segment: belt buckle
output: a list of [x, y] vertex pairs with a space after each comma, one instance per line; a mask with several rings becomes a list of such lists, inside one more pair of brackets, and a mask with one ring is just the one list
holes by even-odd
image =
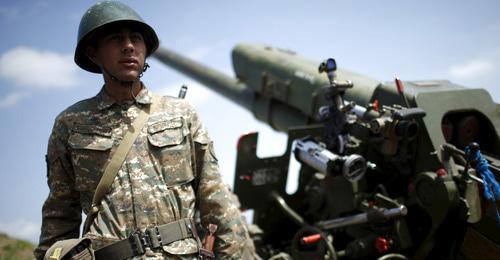
[[162, 247], [163, 245], [162, 237], [159, 230], [158, 226], [154, 226], [154, 227], [146, 229], [145, 234], [148, 236], [151, 250], [152, 249], [156, 249]]
[[162, 246], [163, 244], [162, 237], [159, 230], [158, 226], [155, 226], [154, 228], [155, 234], [154, 234], [157, 240], [158, 240], [159, 246]]
[[151, 241], [148, 235], [138, 230], [137, 230], [130, 235], [128, 239], [132, 246], [132, 249], [135, 256], [141, 255], [145, 254], [146, 250], [146, 248], [151, 246]]

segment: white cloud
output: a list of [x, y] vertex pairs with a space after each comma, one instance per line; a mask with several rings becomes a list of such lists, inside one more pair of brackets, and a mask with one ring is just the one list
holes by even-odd
[[0, 77], [13, 82], [17, 85], [37, 89], [45, 89], [64, 88], [71, 87], [77, 84], [77, 67], [73, 63], [72, 54], [60, 54], [55, 52], [40, 50], [24, 47], [18, 47], [5, 52], [0, 57]]
[[13, 93], [9, 93], [4, 97], [0, 97], [0, 108], [12, 107], [13, 106], [19, 102], [22, 99], [30, 95], [26, 92], [11, 92]]
[[451, 76], [456, 77], [462, 79], [473, 79], [481, 77], [486, 75], [494, 71], [495, 71], [496, 63], [490, 60], [484, 60], [478, 59], [480, 60], [474, 60], [464, 63], [451, 66], [448, 70]]
[[28, 220], [20, 218], [11, 222], [0, 222], [0, 232], [5, 233], [14, 238], [23, 239], [36, 243], [38, 242], [38, 237], [40, 233], [40, 223], [32, 222]]

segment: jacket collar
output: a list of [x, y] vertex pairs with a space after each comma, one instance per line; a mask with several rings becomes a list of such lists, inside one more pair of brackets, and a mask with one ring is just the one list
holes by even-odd
[[[100, 91], [97, 95], [97, 108], [100, 110], [104, 110], [110, 107], [114, 104], [118, 102], [109, 95], [103, 86]], [[141, 90], [135, 98], [135, 101], [140, 104], [151, 104], [152, 102], [152, 97], [153, 95], [151, 91], [141, 82], [142, 86]]]

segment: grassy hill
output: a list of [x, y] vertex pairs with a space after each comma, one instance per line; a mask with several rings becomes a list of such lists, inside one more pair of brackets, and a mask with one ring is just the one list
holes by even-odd
[[33, 253], [34, 245], [29, 242], [12, 238], [4, 234], [0, 233], [0, 260], [17, 260], [34, 259]]

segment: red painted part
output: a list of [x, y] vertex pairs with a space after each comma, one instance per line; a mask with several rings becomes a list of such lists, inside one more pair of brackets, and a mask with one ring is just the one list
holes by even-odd
[[373, 104], [372, 102], [373, 107], [373, 111], [374, 110], [378, 112], [380, 108], [379, 102], [378, 100], [374, 100]]
[[237, 151], [239, 151], [241, 147], [241, 144], [240, 144], [247, 136], [255, 134], [255, 132], [249, 132], [251, 133], [244, 134], [239, 137], [237, 144]]
[[400, 94], [404, 92], [404, 87], [402, 81], [398, 78], [396, 76], [395, 80], [395, 84], [396, 82], [397, 89]]
[[250, 181], [252, 180], [252, 176], [248, 175], [244, 175], [240, 176], [240, 178], [241, 180]]
[[308, 245], [316, 243], [320, 240], [321, 240], [321, 235], [319, 234], [312, 234], [314, 235], [307, 236], [302, 238], [301, 241], [304, 245]]
[[442, 177], [446, 175], [447, 175], [447, 173], [445, 169], [443, 168], [441, 168], [437, 170], [436, 173], [438, 176]]
[[383, 237], [377, 237], [374, 242], [374, 247], [377, 252], [381, 254], [387, 252], [389, 249], [390, 245], [390, 241]]

